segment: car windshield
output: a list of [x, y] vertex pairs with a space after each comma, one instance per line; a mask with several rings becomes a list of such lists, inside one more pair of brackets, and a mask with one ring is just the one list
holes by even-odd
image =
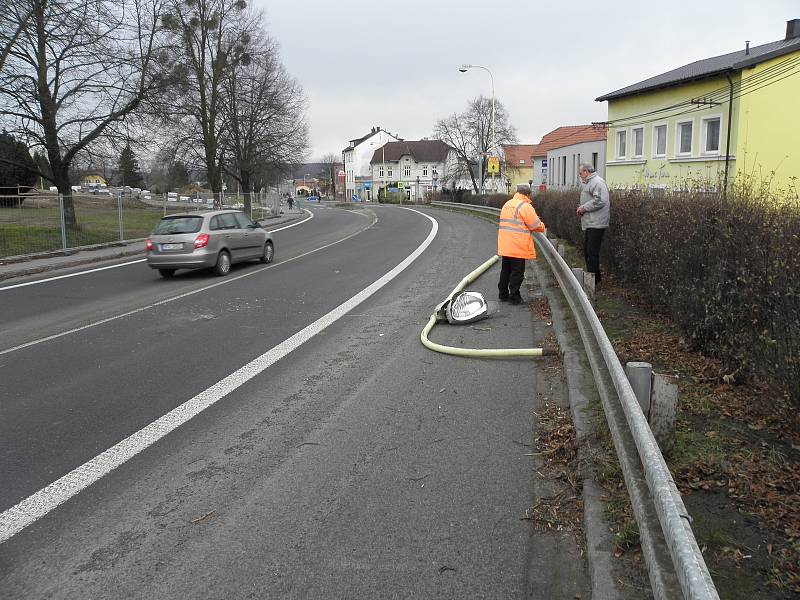
[[202, 225], [203, 218], [199, 216], [178, 216], [174, 217], [165, 217], [160, 220], [153, 231], [154, 235], [178, 234], [189, 233], [195, 233], [199, 231]]

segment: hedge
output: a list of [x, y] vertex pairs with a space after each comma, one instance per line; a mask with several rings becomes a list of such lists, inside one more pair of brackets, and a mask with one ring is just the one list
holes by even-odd
[[[640, 290], [656, 308], [665, 312], [681, 327], [692, 346], [721, 361], [722, 374], [743, 383], [757, 375], [785, 389], [795, 405], [800, 405], [800, 203], [796, 196], [782, 199], [750, 189], [735, 189], [724, 199], [717, 193], [694, 191], [670, 193], [658, 198], [640, 190], [611, 191], [611, 224], [604, 240], [600, 266], [630, 287]], [[566, 192], [545, 192], [534, 197], [534, 206], [550, 231], [582, 248], [583, 237], [576, 214], [578, 190]]]

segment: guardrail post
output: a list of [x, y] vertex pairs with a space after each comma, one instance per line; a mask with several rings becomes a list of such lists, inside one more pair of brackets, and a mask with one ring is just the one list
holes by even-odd
[[652, 378], [652, 364], [644, 362], [627, 362], [625, 368], [625, 374], [628, 379], [635, 396], [639, 403], [645, 418], [649, 418], [651, 400]]
[[59, 193], [58, 195], [59, 199], [59, 208], [60, 222], [62, 241], [62, 248], [65, 252], [67, 249], [67, 238], [66, 234], [65, 213], [63, 197], [63, 194]]
[[584, 289], [584, 272], [582, 268], [572, 268], [571, 270], [581, 289]]
[[650, 408], [650, 416], [649, 420], [652, 432], [662, 452], [665, 456], [670, 454], [674, 446], [675, 441], [674, 437], [678, 394], [677, 376], [653, 373], [653, 387]]
[[593, 299], [595, 296], [596, 288], [596, 284], [595, 273], [589, 272], [585, 272], [583, 275], [583, 286], [589, 297]]
[[566, 248], [565, 244], [561, 243], [559, 243], [557, 247], [557, 251], [559, 255], [563, 258], [565, 257], [566, 249]]

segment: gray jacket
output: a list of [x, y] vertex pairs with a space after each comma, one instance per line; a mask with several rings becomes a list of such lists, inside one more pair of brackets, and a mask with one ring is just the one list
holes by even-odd
[[580, 197], [580, 206], [586, 211], [581, 218], [581, 227], [583, 231], [589, 228], [603, 229], [609, 227], [610, 217], [610, 203], [608, 189], [604, 180], [596, 173], [592, 173], [582, 185]]

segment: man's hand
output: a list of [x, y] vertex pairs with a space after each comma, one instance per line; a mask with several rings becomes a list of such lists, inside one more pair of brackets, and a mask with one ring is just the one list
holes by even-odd
[[584, 215], [586, 211], [585, 210], [582, 206], [578, 206], [576, 210], [576, 214], [580, 217]]

